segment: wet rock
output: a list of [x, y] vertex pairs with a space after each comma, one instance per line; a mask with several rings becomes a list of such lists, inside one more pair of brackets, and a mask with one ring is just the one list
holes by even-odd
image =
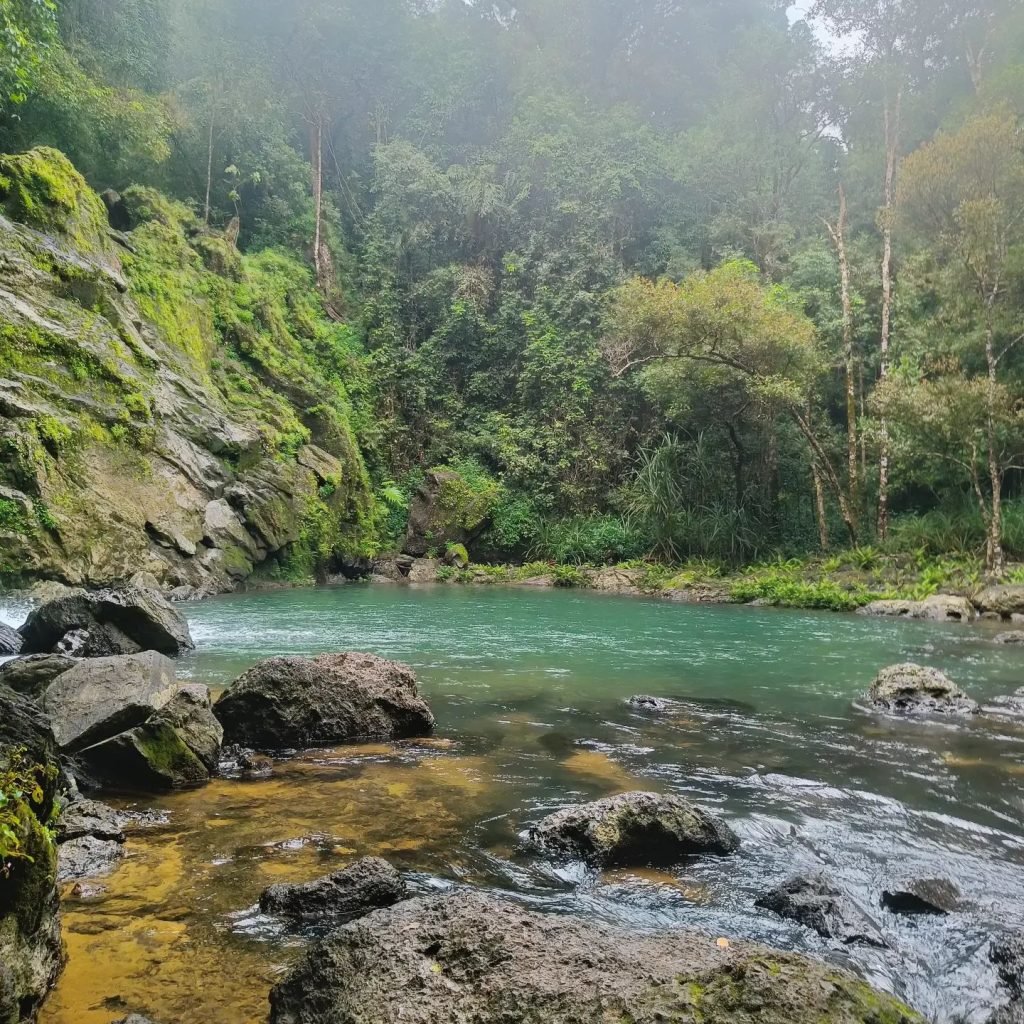
[[443, 552], [449, 544], [460, 544], [468, 547], [483, 531], [487, 524], [487, 511], [486, 507], [475, 508], [479, 503], [467, 497], [469, 489], [461, 474], [448, 470], [430, 470], [426, 474], [410, 505], [407, 532], [402, 552], [415, 557], [422, 557], [433, 551]]
[[629, 698], [627, 702], [630, 706], [644, 710], [660, 712], [668, 710], [670, 706], [669, 702], [663, 699], [647, 695], [636, 695]]
[[271, 992], [271, 1024], [392, 1024], [433, 1024], [470, 1021], [493, 1024], [589, 1024], [601, 1021], [705, 1021], [709, 1024], [792, 1024], [799, 1021], [828, 1021], [832, 1024], [924, 1024], [921, 1017], [849, 974], [798, 956], [740, 943], [722, 949], [708, 936], [678, 930], [663, 934], [637, 934], [571, 917], [532, 913], [509, 901], [463, 892], [439, 897], [409, 900], [341, 927], [313, 947]]
[[75, 660], [64, 655], [56, 654], [39, 654], [16, 658], [0, 666], [0, 685], [5, 685], [18, 692], [37, 697], [55, 678], [75, 665]]
[[178, 691], [173, 662], [153, 650], [138, 654], [81, 660], [54, 679], [42, 694], [41, 705], [53, 722], [54, 735], [63, 750], [73, 752], [86, 748], [145, 722], [155, 712], [161, 709]]
[[29, 698], [0, 686], [0, 766], [5, 766], [15, 758], [40, 786], [40, 799], [7, 806], [17, 815], [22, 857], [10, 862], [0, 880], [0, 1021], [13, 1022], [32, 1019], [61, 970], [66, 958], [60, 934], [56, 847], [47, 828], [53, 812], [58, 774], [56, 747], [48, 722]]
[[999, 616], [1004, 619], [1009, 619], [1016, 614], [1024, 613], [1024, 585], [1016, 584], [1012, 585], [994, 585], [985, 588], [974, 597], [974, 604], [983, 613]]
[[875, 707], [892, 713], [907, 714], [927, 713], [950, 714], [973, 714], [979, 712], [979, 705], [968, 697], [955, 683], [937, 669], [909, 663], [883, 668], [872, 684], [868, 698]]
[[110, 873], [124, 856], [123, 844], [112, 840], [105, 840], [92, 836], [84, 836], [62, 843], [58, 848], [58, 882], [65, 882], [83, 878], [94, 878]]
[[948, 880], [940, 879], [915, 879], [903, 886], [883, 891], [881, 899], [882, 905], [894, 913], [905, 915], [927, 915], [944, 916], [959, 908], [961, 895], [958, 889]]
[[860, 614], [871, 616], [901, 617], [931, 621], [968, 623], [974, 620], [976, 613], [974, 606], [966, 598], [948, 595], [935, 595], [922, 601], [894, 600], [885, 600], [872, 602], [859, 610]]
[[643, 573], [638, 570], [626, 570], [614, 568], [608, 568], [597, 571], [592, 575], [591, 584], [594, 589], [604, 592], [626, 594], [639, 594], [639, 584], [643, 577]]
[[728, 825], [708, 812], [680, 797], [637, 792], [607, 798], [555, 812], [529, 830], [527, 845], [547, 857], [556, 860], [581, 860], [598, 867], [669, 865], [696, 854], [728, 854], [738, 849], [739, 841]]
[[0, 656], [14, 655], [18, 654], [21, 649], [23, 642], [21, 635], [13, 628], [0, 621]]
[[858, 905], [824, 876], [819, 874], [811, 877], [793, 877], [755, 899], [755, 905], [811, 929], [824, 937], [844, 943], [884, 947], [886, 944], [878, 927]]
[[149, 1018], [138, 1014], [130, 1014], [115, 1021], [111, 1024], [154, 1024], [156, 1023]]
[[92, 836], [99, 839], [123, 843], [125, 838], [120, 816], [113, 808], [98, 801], [82, 798], [68, 805], [63, 811], [58, 822], [57, 831], [57, 842], [62, 843], [87, 836]]
[[212, 712], [208, 690], [199, 686], [185, 686], [180, 688], [168, 702], [142, 724], [81, 751], [80, 757], [101, 782], [128, 789], [152, 792], [195, 786], [207, 781], [219, 762], [222, 728]]
[[1024, 1024], [1024, 1001], [1016, 1000], [1006, 1006], [999, 1009], [988, 1019], [987, 1024]]
[[437, 583], [441, 564], [440, 560], [433, 558], [417, 558], [412, 565], [408, 577], [409, 583]]
[[220, 759], [218, 769], [221, 774], [229, 774], [233, 773], [264, 776], [268, 775], [272, 772], [274, 763], [271, 757], [237, 745], [228, 745], [221, 749]]
[[407, 890], [402, 876], [392, 865], [380, 858], [368, 857], [359, 860], [342, 870], [308, 883], [272, 885], [263, 891], [259, 903], [261, 911], [284, 917], [297, 924], [320, 923], [331, 925], [355, 919], [377, 909], [390, 906], [406, 898]]
[[291, 747], [310, 747], [357, 740], [400, 738], [428, 734], [434, 726], [434, 717], [419, 694], [416, 678], [409, 667], [368, 654], [349, 653], [323, 655], [314, 658], [292, 657], [271, 658], [256, 665], [234, 682], [215, 704], [214, 711], [224, 728], [226, 742], [264, 750]]
[[1024, 631], [1018, 630], [1014, 630], [1001, 633], [994, 637], [994, 642], [998, 644], [1009, 645], [1013, 645], [1024, 644]]
[[65, 641], [79, 657], [100, 657], [131, 654], [150, 650], [173, 656], [193, 648], [186, 620], [174, 606], [156, 591], [130, 586], [123, 589], [94, 592], [74, 591], [44, 603], [33, 611], [19, 631], [24, 641], [22, 650], [24, 654], [56, 652]]
[[989, 956], [991, 961], [997, 968], [1001, 982], [1005, 985], [1016, 999], [1024, 999], [1024, 932], [1008, 932], [993, 940], [990, 947]]
[[986, 712], [1000, 716], [1017, 717], [1024, 716], [1024, 688], [1019, 688], [1014, 694], [999, 696], [993, 699], [990, 705], [985, 708]]

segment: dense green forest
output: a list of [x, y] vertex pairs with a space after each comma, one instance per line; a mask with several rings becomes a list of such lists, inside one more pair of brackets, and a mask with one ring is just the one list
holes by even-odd
[[776, 0], [375, 0], [0, 0], [0, 153], [47, 146], [62, 150], [96, 190], [149, 186], [185, 205], [194, 235], [228, 240], [260, 283], [302, 314], [289, 288], [317, 289], [321, 373], [345, 388], [345, 408], [368, 472], [371, 509], [361, 508], [371, 548], [386, 549], [400, 533], [407, 499], [429, 467], [455, 466], [493, 524], [479, 545], [483, 558], [611, 562], [655, 556], [736, 564], [839, 547], [975, 554], [994, 572], [1024, 554], [1024, 8], [1018, 0], [818, 0], [799, 18]]

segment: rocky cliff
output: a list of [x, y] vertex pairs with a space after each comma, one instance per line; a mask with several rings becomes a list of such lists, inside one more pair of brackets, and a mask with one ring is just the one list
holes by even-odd
[[369, 543], [372, 499], [354, 428], [355, 412], [345, 384], [361, 375], [361, 355], [349, 329], [326, 319], [304, 266], [278, 250], [241, 256], [229, 240], [202, 229], [187, 209], [141, 187], [99, 198], [59, 152], [41, 149], [0, 160], [0, 582], [9, 584], [50, 577], [71, 584], [102, 585], [148, 570], [164, 585], [208, 593], [230, 589], [256, 570], [285, 575], [304, 575], [333, 553], [360, 553]]

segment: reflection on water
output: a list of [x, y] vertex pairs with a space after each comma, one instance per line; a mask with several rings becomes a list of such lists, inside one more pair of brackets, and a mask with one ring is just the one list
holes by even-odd
[[[934, 625], [764, 610], [689, 607], [592, 595], [508, 590], [352, 588], [228, 597], [187, 609], [200, 648], [180, 665], [180, 673], [221, 687], [256, 660], [273, 654], [361, 648], [413, 663], [440, 723], [435, 741], [308, 752], [261, 780], [226, 780], [147, 803], [166, 812], [167, 825], [132, 833], [127, 861], [115, 874], [67, 900], [65, 922], [71, 961], [42, 1018], [48, 1024], [104, 1024], [130, 1010], [169, 1024], [186, 1020], [231, 1024], [265, 1021], [268, 987], [303, 947], [253, 906], [264, 886], [279, 880], [307, 880], [366, 854], [380, 854], [410, 873], [418, 889], [463, 882], [509, 892], [540, 906], [639, 926], [694, 927], [811, 952], [845, 963], [942, 1019], [960, 1011], [976, 1022], [998, 994], [986, 954], [990, 935], [1024, 918], [1024, 728], [1009, 721], [981, 720], [958, 726], [883, 721], [851, 705], [881, 665], [909, 658], [942, 667], [983, 702], [1022, 684], [1024, 653], [990, 644], [980, 632]], [[579, 868], [545, 868], [516, 854], [518, 831], [562, 804], [638, 788], [682, 792], [722, 811], [744, 841], [736, 858], [699, 860], [668, 873], [636, 871], [594, 877]], [[793, 871], [825, 868], [875, 916], [893, 948], [832, 951], [814, 935], [753, 910], [756, 892]], [[913, 876], [950, 878], [963, 892], [970, 907], [946, 920], [900, 920], [877, 906], [882, 887]], [[637, 710], [624, 702], [634, 692], [673, 699], [664, 713]]]

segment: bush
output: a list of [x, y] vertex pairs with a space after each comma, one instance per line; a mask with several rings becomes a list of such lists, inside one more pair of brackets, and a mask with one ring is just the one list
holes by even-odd
[[556, 565], [552, 571], [554, 586], [560, 588], [584, 588], [590, 585], [587, 577], [579, 567], [574, 565]]
[[639, 558], [650, 549], [649, 537], [619, 517], [608, 515], [599, 516], [580, 516], [565, 520], [542, 522], [528, 554], [530, 560], [543, 560], [565, 564], [613, 564]]
[[779, 568], [766, 570], [735, 582], [729, 590], [733, 600], [744, 603], [756, 600], [763, 600], [782, 607], [852, 611], [884, 596], [860, 586], [847, 589], [831, 581], [804, 581], [786, 563]]

